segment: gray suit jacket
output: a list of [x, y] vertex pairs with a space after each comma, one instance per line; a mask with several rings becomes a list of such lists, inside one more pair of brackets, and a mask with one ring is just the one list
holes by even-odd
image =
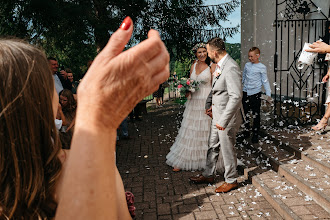
[[242, 100], [242, 75], [240, 70], [236, 62], [228, 55], [225, 59], [220, 69], [221, 74], [217, 77], [213, 77], [213, 82], [212, 89], [206, 101], [205, 109], [209, 109], [212, 106], [213, 121], [219, 125], [225, 128], [235, 123], [236, 119], [241, 116]]

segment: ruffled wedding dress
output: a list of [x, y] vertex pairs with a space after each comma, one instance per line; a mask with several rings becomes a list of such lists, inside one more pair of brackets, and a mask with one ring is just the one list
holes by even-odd
[[175, 141], [166, 157], [168, 165], [185, 170], [201, 170], [205, 168], [206, 164], [206, 158], [208, 147], [208, 141], [211, 122], [211, 118], [205, 114], [205, 102], [211, 90], [211, 71], [209, 67], [197, 75], [196, 72], [197, 61], [194, 65], [190, 78], [196, 81], [202, 81], [199, 85], [199, 89], [190, 95], [185, 105], [185, 110], [183, 114], [183, 117], [179, 131]]

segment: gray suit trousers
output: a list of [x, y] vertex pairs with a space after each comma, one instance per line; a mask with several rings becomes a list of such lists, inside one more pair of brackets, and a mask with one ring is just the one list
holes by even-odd
[[222, 131], [217, 129], [214, 121], [212, 121], [210, 134], [209, 137], [209, 146], [207, 154], [206, 168], [202, 175], [206, 177], [211, 177], [215, 175], [217, 161], [220, 155], [222, 166], [225, 171], [224, 176], [226, 183], [232, 183], [236, 181], [238, 176], [236, 168], [237, 168], [237, 159], [235, 147], [236, 138], [236, 134], [242, 121], [239, 111], [239, 114], [236, 114], [235, 123], [230, 123], [226, 129]]

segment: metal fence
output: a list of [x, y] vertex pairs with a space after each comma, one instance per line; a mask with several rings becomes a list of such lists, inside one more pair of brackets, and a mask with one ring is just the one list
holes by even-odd
[[[163, 96], [164, 101], [165, 100], [169, 100], [179, 98], [183, 98], [180, 93], [178, 89], [177, 89], [172, 82], [171, 84], [170, 82], [169, 87], [165, 88]], [[149, 101], [153, 101], [154, 99], [153, 94], [151, 94], [147, 96], [142, 100], [149, 102]]]
[[319, 13], [322, 18], [314, 19], [311, 14], [316, 5], [311, 1], [290, 0], [282, 1], [277, 0], [276, 19], [274, 23], [276, 40], [275, 45], [274, 65], [275, 79], [274, 88], [275, 86], [275, 106], [274, 110], [275, 118], [275, 124], [302, 124], [314, 122], [316, 118], [320, 118], [324, 113], [324, 104], [326, 96], [326, 88], [325, 84], [321, 83], [322, 78], [326, 73], [327, 67], [325, 62], [321, 62], [316, 58], [313, 64], [302, 69], [297, 69], [298, 60], [303, 48], [305, 42], [315, 42], [322, 37], [329, 43], [329, 30], [328, 32], [329, 23], [328, 19], [323, 13]]

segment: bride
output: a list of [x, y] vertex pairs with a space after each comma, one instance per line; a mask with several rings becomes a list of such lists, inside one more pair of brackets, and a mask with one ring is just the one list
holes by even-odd
[[201, 170], [205, 168], [206, 162], [206, 156], [208, 148], [208, 141], [210, 129], [211, 119], [208, 115], [205, 114], [205, 105], [206, 99], [211, 90], [212, 74], [215, 69], [215, 64], [210, 65], [210, 60], [207, 55], [206, 44], [202, 43], [197, 43], [192, 50], [198, 60], [191, 66], [190, 75], [191, 79], [201, 82], [199, 85], [199, 89], [193, 93], [186, 94], [188, 100], [187, 100], [182, 122], [175, 141], [166, 157], [166, 163], [174, 168], [173, 171], [188, 170]]

